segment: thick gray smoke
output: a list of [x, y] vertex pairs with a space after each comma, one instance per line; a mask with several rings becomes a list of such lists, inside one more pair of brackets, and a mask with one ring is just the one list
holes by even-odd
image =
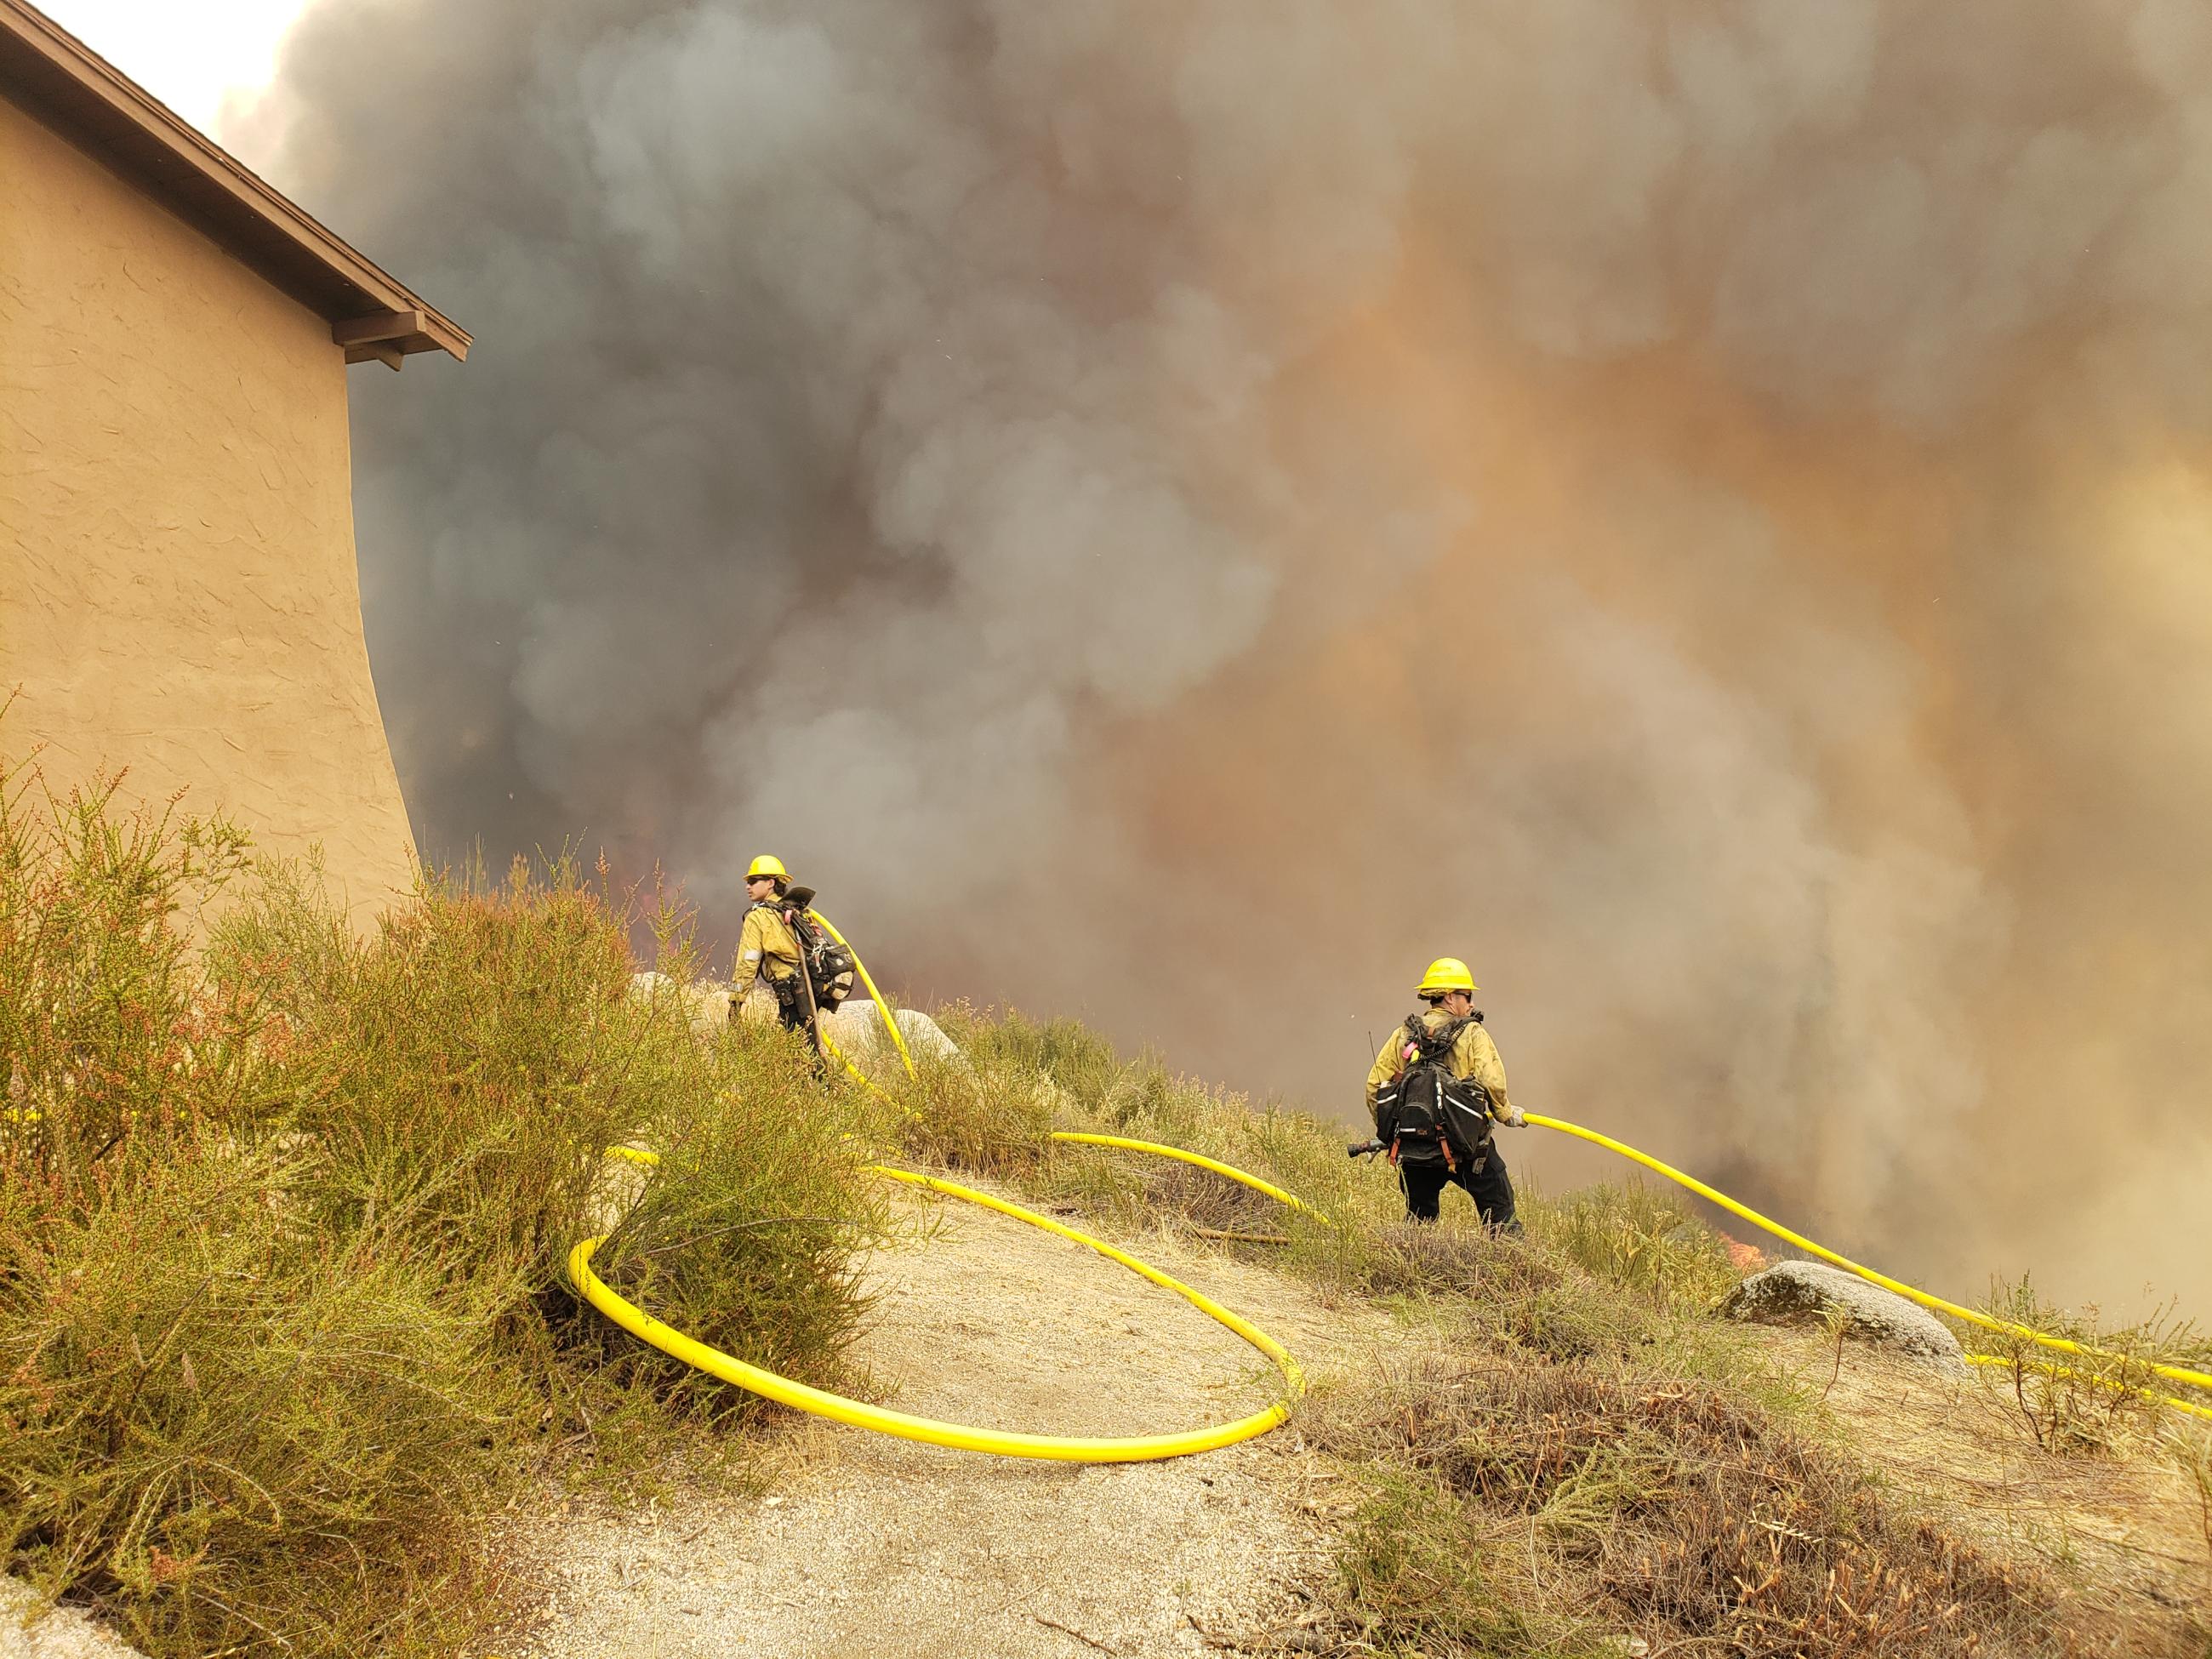
[[[2066, 1295], [2129, 1301], [2147, 1280], [2212, 1302], [2194, 1211], [2211, 1180], [2212, 950], [2212, 15], [2197, 1], [1617, 0], [1118, 0], [1047, 7], [1007, 0], [329, 0], [295, 35], [261, 139], [279, 179], [477, 333], [470, 363], [356, 374], [359, 520], [372, 652], [410, 802], [430, 852], [605, 842], [629, 868], [666, 863], [731, 939], [741, 860], [776, 850], [910, 988], [1085, 1014], [1202, 1073], [1340, 1110], [1429, 956], [1468, 955], [1522, 1097], [1673, 1153], [1884, 1260], [1972, 1295], [1990, 1269], [2033, 1266]], [[1552, 1182], [1589, 1172], [1562, 1144], [1517, 1143]]]

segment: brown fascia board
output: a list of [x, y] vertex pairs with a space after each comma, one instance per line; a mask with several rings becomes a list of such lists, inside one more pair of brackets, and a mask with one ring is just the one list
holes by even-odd
[[396, 368], [404, 354], [440, 349], [465, 360], [471, 337], [24, 0], [0, 0], [0, 93], [197, 228], [275, 286], [328, 320], [349, 362], [374, 358]]

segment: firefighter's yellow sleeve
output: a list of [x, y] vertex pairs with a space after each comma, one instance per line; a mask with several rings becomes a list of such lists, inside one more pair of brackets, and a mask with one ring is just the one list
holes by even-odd
[[800, 954], [797, 941], [781, 915], [767, 906], [755, 906], [745, 914], [732, 980], [740, 986], [750, 984], [757, 975], [763, 974], [774, 981], [787, 980], [797, 970]]
[[1398, 1075], [1403, 1066], [1402, 1050], [1407, 1040], [1406, 1027], [1401, 1024], [1393, 1030], [1382, 1046], [1368, 1075], [1366, 1082], [1366, 1103], [1379, 1133], [1379, 1119], [1376, 1115], [1377, 1096], [1382, 1086]]
[[1480, 1084], [1492, 1097], [1493, 1116], [1501, 1120], [1510, 1113], [1504, 1066], [1493, 1041], [1480, 1024], [1471, 1024], [1462, 1032], [1453, 1047], [1452, 1061], [1455, 1074], [1462, 1079], [1470, 1079]]

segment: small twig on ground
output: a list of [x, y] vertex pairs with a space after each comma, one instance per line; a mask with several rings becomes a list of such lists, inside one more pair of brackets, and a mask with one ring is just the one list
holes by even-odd
[[1033, 1619], [1039, 1624], [1064, 1632], [1097, 1650], [1110, 1655], [1118, 1655], [1117, 1650], [1072, 1627], [1044, 1616], [1033, 1614]]
[[2020, 1410], [2031, 1431], [2039, 1447], [2045, 1447], [2045, 1435], [2038, 1413], [2030, 1407], [2026, 1399], [2024, 1388], [2026, 1363], [2019, 1354], [2014, 1353], [2011, 1368], [2015, 1398]]
[[1225, 1636], [1207, 1627], [1194, 1615], [1186, 1613], [1184, 1616], [1185, 1621], [1208, 1646], [1222, 1650], [1245, 1651], [1246, 1644], [1238, 1639]]
[[1849, 1328], [1850, 1317], [1847, 1310], [1838, 1305], [1830, 1304], [1824, 1311], [1824, 1322], [1835, 1345], [1833, 1366], [1831, 1377], [1821, 1395], [1821, 1404], [1826, 1404], [1839, 1377], [1846, 1333]]
[[1202, 1227], [1194, 1227], [1191, 1230], [1195, 1236], [1210, 1239], [1273, 1245], [1287, 1245], [1291, 1242], [1285, 1235], [1258, 1234]]

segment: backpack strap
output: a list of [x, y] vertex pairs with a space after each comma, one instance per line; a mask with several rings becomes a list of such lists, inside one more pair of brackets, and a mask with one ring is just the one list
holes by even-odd
[[1410, 1055], [1401, 1052], [1401, 1060], [1407, 1064], [1437, 1060], [1448, 1054], [1466, 1027], [1479, 1021], [1479, 1015], [1447, 1018], [1443, 1024], [1431, 1030], [1425, 1020], [1425, 1010], [1408, 1017], [1404, 1024], [1408, 1047], [1415, 1052]]

